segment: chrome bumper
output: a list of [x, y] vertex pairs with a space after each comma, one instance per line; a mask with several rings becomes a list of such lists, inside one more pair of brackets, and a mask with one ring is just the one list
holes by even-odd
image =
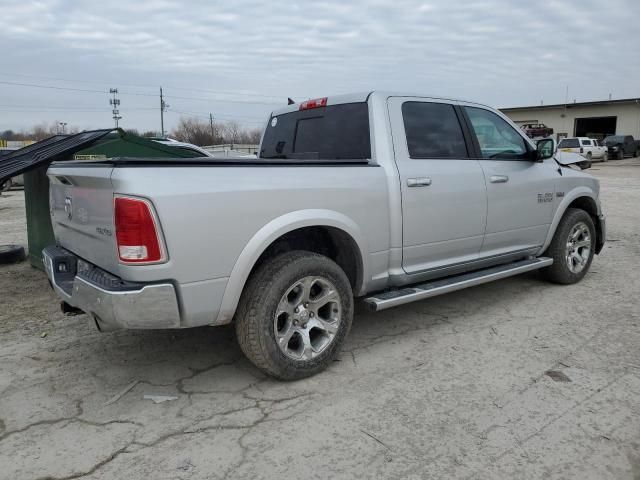
[[81, 310], [92, 317], [101, 331], [108, 331], [118, 329], [163, 329], [180, 327], [180, 315], [175, 287], [171, 283], [153, 284], [146, 284], [124, 281], [102, 270], [79, 259], [70, 252], [59, 247], [48, 247], [43, 250], [43, 260], [46, 273], [54, 290], [63, 301]]

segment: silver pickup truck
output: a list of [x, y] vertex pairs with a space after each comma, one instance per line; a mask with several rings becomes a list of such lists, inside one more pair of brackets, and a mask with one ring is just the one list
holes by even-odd
[[135, 159], [131, 158], [53, 163], [50, 168], [51, 210], [57, 244], [42, 251], [48, 276], [67, 313], [85, 312], [101, 330], [181, 328], [235, 323], [238, 341], [246, 356], [263, 371], [282, 379], [296, 379], [321, 371], [334, 356], [350, 330], [356, 296], [376, 311], [537, 269], [553, 282], [572, 285], [584, 276], [605, 242], [605, 221], [600, 207], [598, 180], [555, 159], [552, 140], [542, 140], [535, 146], [511, 120], [490, 107], [466, 101], [380, 92], [371, 92], [311, 100], [273, 112], [265, 127], [258, 158]]

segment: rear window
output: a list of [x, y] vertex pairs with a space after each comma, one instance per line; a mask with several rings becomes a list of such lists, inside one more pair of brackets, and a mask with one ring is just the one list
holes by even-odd
[[559, 143], [558, 148], [578, 148], [580, 147], [579, 142], [579, 140], [574, 138], [575, 139], [564, 139]]
[[260, 158], [316, 160], [370, 159], [371, 155], [368, 105], [364, 102], [342, 104], [282, 114], [272, 117], [265, 131], [260, 152]]
[[423, 102], [405, 102], [402, 106], [402, 111], [409, 154], [411, 158], [419, 159], [440, 158], [467, 158], [468, 155], [462, 130], [456, 114], [452, 105], [446, 104]]

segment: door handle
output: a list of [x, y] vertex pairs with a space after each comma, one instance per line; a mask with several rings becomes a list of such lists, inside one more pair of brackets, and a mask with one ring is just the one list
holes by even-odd
[[508, 176], [504, 175], [492, 175], [490, 178], [490, 182], [493, 183], [504, 183], [508, 182], [509, 178]]
[[407, 186], [410, 187], [417, 187], [430, 186], [432, 182], [430, 177], [420, 177], [418, 178], [408, 178], [407, 181]]

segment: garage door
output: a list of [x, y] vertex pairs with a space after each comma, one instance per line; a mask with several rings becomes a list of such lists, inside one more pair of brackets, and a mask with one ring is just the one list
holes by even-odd
[[602, 139], [608, 135], [612, 135], [616, 133], [617, 116], [608, 116], [605, 117], [575, 118], [574, 136], [583, 137], [588, 137]]

